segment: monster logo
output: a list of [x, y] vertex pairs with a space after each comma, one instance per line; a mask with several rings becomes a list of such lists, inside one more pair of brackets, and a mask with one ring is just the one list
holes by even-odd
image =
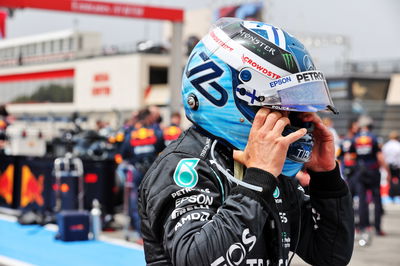
[[282, 55], [285, 65], [287, 69], [291, 70], [295, 68], [295, 64], [292, 54], [288, 53], [282, 53]]

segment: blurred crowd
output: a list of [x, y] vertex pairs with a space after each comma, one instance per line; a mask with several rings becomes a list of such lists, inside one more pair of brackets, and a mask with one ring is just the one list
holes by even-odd
[[9, 116], [5, 106], [1, 104], [0, 109], [0, 152], [4, 149], [6, 138], [6, 129], [9, 123], [8, 119], [8, 115]]
[[[117, 171], [117, 181], [120, 189], [129, 194], [129, 198], [125, 198], [130, 202], [124, 204], [125, 209], [124, 211], [130, 218], [130, 227], [137, 233], [135, 238], [141, 240], [140, 219], [137, 206], [137, 194], [138, 188], [145, 174], [160, 152], [169, 144], [174, 140], [178, 139], [182, 132], [181, 125], [181, 115], [177, 112], [170, 114], [170, 125], [163, 125], [159, 108], [155, 106], [150, 106], [132, 113], [131, 117], [125, 121], [123, 125], [109, 141], [116, 143], [117, 149], [115, 160], [118, 164]], [[106, 135], [108, 130], [103, 126], [98, 131], [104, 131]]]
[[[342, 136], [337, 135], [333, 121], [328, 117], [323, 118], [323, 123], [332, 131], [336, 150], [337, 159], [340, 164], [342, 175], [348, 184], [354, 199], [355, 218], [357, 226], [356, 231], [361, 237], [361, 243], [367, 244], [373, 232], [380, 237], [386, 235], [381, 226], [384, 212], [382, 201], [383, 192], [389, 196], [389, 201], [400, 203], [400, 151], [399, 132], [395, 131], [390, 132], [387, 141], [373, 133], [374, 122], [370, 117], [362, 116], [360, 118], [349, 121], [346, 134]], [[133, 112], [119, 129], [112, 128], [107, 121], [100, 120], [96, 121], [96, 127], [94, 131], [108, 140], [114, 147], [114, 159], [117, 165], [116, 174], [116, 180], [119, 192], [124, 199], [124, 213], [130, 217], [129, 227], [136, 235], [136, 239], [141, 239], [140, 222], [137, 205], [137, 194], [138, 188], [145, 174], [160, 152], [172, 141], [178, 139], [182, 133], [180, 112], [172, 113], [169, 119], [169, 124], [164, 124], [159, 108], [155, 106], [149, 106]], [[9, 125], [8, 114], [5, 108], [0, 108], [0, 151], [6, 138], [5, 129]], [[300, 171], [296, 176], [302, 186], [307, 187], [309, 182], [309, 177], [306, 171]], [[374, 206], [373, 216], [369, 214], [371, 202]]]
[[[358, 236], [358, 243], [362, 246], [368, 245], [371, 241], [373, 233], [378, 236], [385, 236], [386, 234], [382, 227], [382, 217], [384, 213], [383, 203], [382, 205], [383, 196], [388, 196], [388, 200], [394, 203], [400, 202], [400, 186], [399, 182], [400, 170], [400, 150], [399, 133], [396, 131], [391, 131], [386, 141], [373, 133], [373, 128], [374, 122], [369, 116], [362, 116], [357, 119], [350, 120], [347, 127], [347, 133], [343, 136], [339, 136], [335, 130], [333, 121], [328, 117], [324, 118], [323, 122], [331, 131], [333, 135], [335, 144], [337, 159], [340, 164], [342, 175], [348, 184], [354, 199], [354, 206], [356, 226], [356, 237]], [[297, 177], [303, 186], [308, 184], [309, 178], [306, 172], [300, 172]], [[370, 217], [370, 204], [374, 205], [374, 213]]]
[[[168, 119], [162, 116], [160, 110], [157, 106], [148, 106], [133, 112], [119, 128], [112, 127], [106, 119], [98, 119], [93, 127], [87, 128], [82, 126], [82, 117], [78, 114], [73, 114], [70, 120], [74, 128], [61, 131], [59, 135], [48, 143], [46, 156], [50, 158], [57, 158], [65, 156], [69, 153], [76, 157], [97, 161], [102, 160], [114, 160], [117, 166], [115, 171], [116, 195], [116, 205], [120, 206], [122, 200], [125, 215], [129, 217], [129, 231], [134, 233], [135, 239], [140, 241], [140, 221], [137, 206], [137, 191], [143, 177], [160, 152], [173, 141], [179, 138], [182, 132], [181, 125], [181, 116], [179, 112], [172, 113]], [[11, 117], [4, 106], [0, 106], [0, 153], [9, 155], [6, 148], [11, 138], [6, 130], [12, 124]], [[163, 123], [167, 119], [169, 124]]]

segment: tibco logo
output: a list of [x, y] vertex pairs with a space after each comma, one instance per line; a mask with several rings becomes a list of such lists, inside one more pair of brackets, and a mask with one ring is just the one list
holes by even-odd
[[246, 56], [242, 55], [242, 62], [245, 64], [247, 64], [264, 74], [272, 78], [273, 79], [277, 79], [281, 77], [281, 76], [276, 74], [276, 73], [269, 71], [268, 69], [254, 61], [250, 58]]

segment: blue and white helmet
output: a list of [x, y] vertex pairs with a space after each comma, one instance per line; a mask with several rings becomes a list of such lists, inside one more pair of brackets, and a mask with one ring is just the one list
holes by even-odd
[[186, 115], [193, 123], [210, 134], [227, 142], [235, 148], [243, 150], [246, 146], [251, 126], [257, 110], [262, 106], [278, 110], [304, 112], [316, 112], [320, 110], [329, 110], [336, 112], [331, 99], [324, 75], [316, 70], [311, 57], [303, 45], [295, 37], [276, 27], [262, 22], [246, 21], [234, 18], [221, 18], [210, 31], [196, 46], [191, 53], [184, 71], [182, 83], [182, 94]]

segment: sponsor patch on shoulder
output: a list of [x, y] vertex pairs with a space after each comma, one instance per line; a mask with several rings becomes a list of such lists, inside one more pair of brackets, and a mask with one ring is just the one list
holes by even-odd
[[196, 158], [187, 158], [185, 159], [181, 159], [178, 164], [175, 170], [173, 177], [176, 184], [181, 187], [191, 188], [195, 186], [197, 186], [196, 185], [198, 181], [198, 174], [195, 168], [197, 165], [200, 159]]
[[273, 196], [275, 199], [279, 197], [280, 195], [280, 191], [278, 187], [277, 186], [273, 193]]

